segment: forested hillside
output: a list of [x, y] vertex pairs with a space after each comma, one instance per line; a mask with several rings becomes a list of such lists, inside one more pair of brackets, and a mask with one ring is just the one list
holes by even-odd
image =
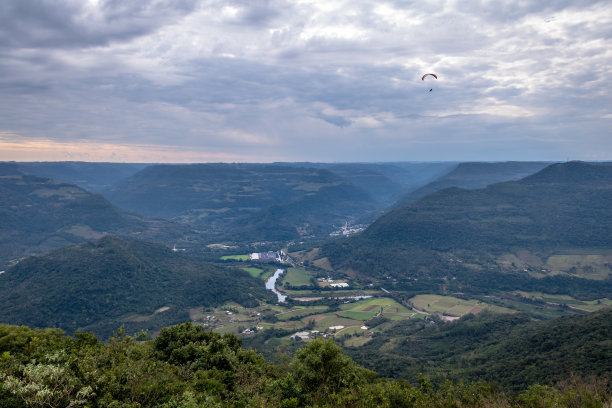
[[102, 338], [107, 338], [123, 323], [131, 332], [142, 329], [157, 330], [162, 326], [188, 320], [190, 308], [202, 306], [217, 306], [230, 300], [248, 306], [257, 305], [260, 300], [272, 300], [271, 292], [266, 291], [261, 281], [252, 277], [243, 270], [221, 267], [194, 261], [161, 245], [107, 236], [98, 240], [56, 250], [46, 255], [27, 258], [0, 275], [0, 322], [38, 327], [59, 327], [71, 334], [77, 331], [92, 331]]
[[17, 162], [19, 168], [22, 172], [40, 177], [49, 178], [59, 182], [74, 184], [90, 192], [99, 193], [123, 179], [129, 177], [147, 166], [146, 164], [134, 163], [118, 163], [82, 162]]
[[539, 171], [550, 164], [546, 162], [467, 162], [463, 163], [459, 163], [454, 169], [429, 183], [411, 191], [399, 199], [394, 205], [395, 208], [402, 207], [420, 199], [428, 195], [449, 187], [456, 187], [466, 189], [476, 189], [483, 188], [491, 184], [501, 182], [521, 179]]
[[151, 341], [138, 341], [119, 332], [105, 345], [90, 334], [79, 332], [73, 339], [54, 329], [32, 330], [26, 327], [0, 325], [0, 398], [2, 407], [10, 408], [42, 406], [59, 407], [76, 406], [109, 407], [308, 407], [552, 407], [556, 406], [603, 407], [611, 403], [609, 383], [604, 379], [576, 379], [562, 382], [554, 386], [547, 384], [533, 384], [518, 393], [507, 393], [484, 382], [447, 382], [435, 385], [424, 376], [414, 383], [376, 378], [376, 373], [361, 367], [343, 353], [332, 340], [316, 339], [278, 365], [267, 363], [255, 352], [242, 348], [240, 340], [232, 335], [209, 332], [198, 326], [187, 323], [163, 329], [158, 337]]
[[0, 269], [22, 257], [35, 253], [42, 253], [67, 245], [98, 238], [108, 233], [129, 237], [168, 243], [177, 241], [189, 235], [190, 228], [182, 225], [161, 220], [148, 219], [113, 206], [103, 196], [86, 191], [74, 185], [22, 173], [16, 164], [0, 163]]
[[612, 206], [612, 165], [575, 162], [550, 166], [540, 172], [519, 181], [498, 183], [479, 190], [446, 189], [428, 196], [412, 204], [393, 211], [380, 218], [359, 236], [324, 246], [322, 255], [328, 257], [333, 267], [366, 278], [394, 277], [417, 289], [428, 281], [448, 285], [449, 290], [464, 291], [476, 288], [482, 293], [486, 289], [517, 289], [540, 290], [563, 293], [563, 288], [576, 294], [594, 291], [603, 296], [611, 294], [612, 271], [604, 265], [595, 276], [581, 269], [579, 264], [572, 268], [560, 269], [560, 273], [549, 274], [547, 261], [554, 253], [569, 256], [575, 253], [603, 256], [612, 248]]
[[[375, 208], [375, 202], [369, 194], [329, 170], [275, 165], [253, 164], [200, 164], [196, 165], [160, 165], [150, 166], [106, 191], [105, 196], [115, 204], [147, 215], [176, 220], [195, 226], [209, 234], [215, 234], [235, 240], [275, 240], [294, 239], [304, 235], [332, 231], [334, 223], [343, 223], [347, 218], [366, 213]], [[245, 223], [249, 228], [243, 230]]]
[[612, 332], [612, 308], [581, 316], [567, 316], [547, 321], [534, 321], [522, 314], [503, 314], [482, 313], [478, 315], [467, 315], [456, 322], [431, 324], [416, 320], [400, 322], [391, 330], [359, 348], [348, 348], [346, 352], [359, 363], [384, 375], [416, 381], [421, 373], [435, 381], [454, 380], [486, 381], [498, 384], [508, 390], [520, 391], [535, 383], [545, 384], [559, 382], [573, 376], [579, 378], [597, 377], [609, 381], [612, 377], [612, 344], [609, 337]]

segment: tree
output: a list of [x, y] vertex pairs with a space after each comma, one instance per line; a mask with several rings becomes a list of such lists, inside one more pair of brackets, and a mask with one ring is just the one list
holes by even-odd
[[349, 357], [343, 354], [342, 348], [329, 339], [317, 338], [302, 349], [298, 350], [292, 364], [292, 369], [299, 385], [304, 391], [325, 395], [336, 392], [344, 388], [350, 388], [375, 379], [376, 373], [359, 366]]

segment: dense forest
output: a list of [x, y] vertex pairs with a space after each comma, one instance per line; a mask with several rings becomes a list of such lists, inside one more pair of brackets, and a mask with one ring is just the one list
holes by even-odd
[[173, 242], [195, 236], [189, 227], [163, 220], [146, 218], [114, 206], [101, 195], [92, 193], [74, 185], [23, 173], [18, 165], [9, 163], [0, 163], [0, 268], [2, 269], [29, 255], [45, 253], [53, 249], [102, 237], [106, 233], [156, 242]]
[[358, 236], [325, 244], [322, 248], [322, 257], [328, 257], [334, 270], [342, 270], [366, 280], [392, 276], [401, 282], [398, 290], [430, 290], [446, 283], [452, 277], [449, 290], [482, 292], [488, 290], [543, 290], [549, 293], [562, 293], [585, 297], [605, 296], [610, 293], [612, 271], [599, 282], [592, 282], [577, 276], [548, 276], [544, 279], [536, 280], [518, 265], [502, 265], [498, 260], [505, 255], [525, 251], [543, 259], [553, 253], [564, 251], [605, 251], [612, 246], [609, 232], [612, 228], [612, 215], [609, 204], [612, 199], [612, 166], [607, 163], [591, 163], [571, 162], [552, 165], [537, 173], [521, 180], [494, 184], [479, 190], [448, 188], [384, 215]]
[[384, 376], [408, 379], [415, 382], [422, 373], [437, 382], [448, 380], [491, 381], [507, 390], [520, 391], [534, 383], [547, 384], [557, 382], [572, 375], [582, 378], [593, 376], [612, 380], [612, 345], [609, 340], [612, 329], [612, 309], [605, 309], [599, 312], [578, 316], [568, 316], [546, 321], [534, 321], [524, 314], [498, 314], [483, 312], [476, 315], [469, 314], [454, 322], [435, 324], [422, 320], [405, 320], [400, 322], [391, 330], [374, 338], [363, 346], [346, 348], [346, 353], [365, 367], [376, 370]]
[[106, 340], [123, 323], [131, 331], [143, 329], [158, 330], [164, 326], [189, 319], [189, 308], [216, 306], [228, 301], [233, 301], [246, 306], [258, 305], [261, 300], [273, 300], [274, 296], [256, 279], [243, 270], [218, 266], [198, 261], [161, 245], [107, 235], [101, 239], [55, 250], [45, 255], [27, 258], [0, 275], [0, 321], [15, 324], [23, 324], [33, 327], [59, 327], [72, 334], [76, 331], [92, 331]]
[[307, 406], [330, 407], [547, 407], [562, 406], [585, 407], [605, 407], [612, 403], [608, 384], [599, 380], [571, 378], [556, 384], [533, 384], [519, 392], [507, 393], [484, 382], [447, 381], [435, 384], [423, 375], [414, 383], [379, 378], [376, 373], [360, 366], [342, 352], [342, 348], [329, 339], [316, 339], [276, 366], [266, 362], [260, 354], [242, 347], [241, 340], [232, 335], [211, 332], [190, 323], [164, 328], [155, 340], [145, 340], [145, 334], [135, 337], [125, 336], [121, 328], [106, 345], [89, 333], [77, 333], [73, 339], [57, 329], [33, 329], [0, 324], [0, 407], [168, 407], [300, 407]]

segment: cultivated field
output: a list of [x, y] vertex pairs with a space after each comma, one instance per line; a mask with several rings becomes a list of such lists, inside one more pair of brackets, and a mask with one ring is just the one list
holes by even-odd
[[243, 254], [241, 255], [231, 255], [223, 256], [222, 255], [221, 260], [228, 260], [245, 261], [249, 261], [249, 259], [250, 259], [248, 254]]
[[256, 278], [260, 277], [260, 276], [264, 271], [263, 269], [254, 267], [244, 267], [240, 269], [242, 269], [246, 271], [252, 276]]
[[584, 254], [575, 254], [571, 255], [554, 255], [549, 258], [544, 266], [547, 270], [556, 271], [562, 271], [572, 275], [587, 279], [600, 280], [606, 279], [612, 275], [612, 255]]
[[612, 307], [612, 300], [607, 298], [588, 301], [584, 301], [576, 299], [567, 295], [557, 295], [545, 294], [538, 292], [527, 292], [520, 291], [516, 292], [523, 297], [532, 300], [540, 301], [554, 305], [564, 305], [570, 307], [570, 308], [587, 312], [593, 312], [606, 307]]
[[380, 313], [385, 317], [394, 320], [400, 320], [413, 317], [416, 313], [414, 312], [390, 298], [380, 297], [373, 297], [375, 298], [366, 299], [351, 303], [346, 304], [341, 306], [342, 311], [340, 314], [341, 316], [364, 321], [376, 316]]
[[485, 303], [474, 299], [466, 300], [450, 296], [432, 295], [418, 295], [410, 299], [415, 308], [431, 313], [435, 313], [443, 315], [459, 317], [469, 313], [478, 313], [484, 310], [487, 310], [499, 313], [512, 313], [512, 310], [502, 307]]
[[308, 271], [303, 268], [298, 268], [290, 267], [283, 276], [282, 283], [283, 281], [283, 285], [298, 286], [310, 286], [311, 284], [310, 280], [314, 273]]

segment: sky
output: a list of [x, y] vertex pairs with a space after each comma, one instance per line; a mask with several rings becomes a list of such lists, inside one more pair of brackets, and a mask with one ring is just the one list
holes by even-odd
[[317, 161], [322, 162], [564, 160], [612, 160], [612, 1], [443, 0], [421, 1], [307, 0], [1, 0], [0, 5], [0, 161], [229, 162]]

